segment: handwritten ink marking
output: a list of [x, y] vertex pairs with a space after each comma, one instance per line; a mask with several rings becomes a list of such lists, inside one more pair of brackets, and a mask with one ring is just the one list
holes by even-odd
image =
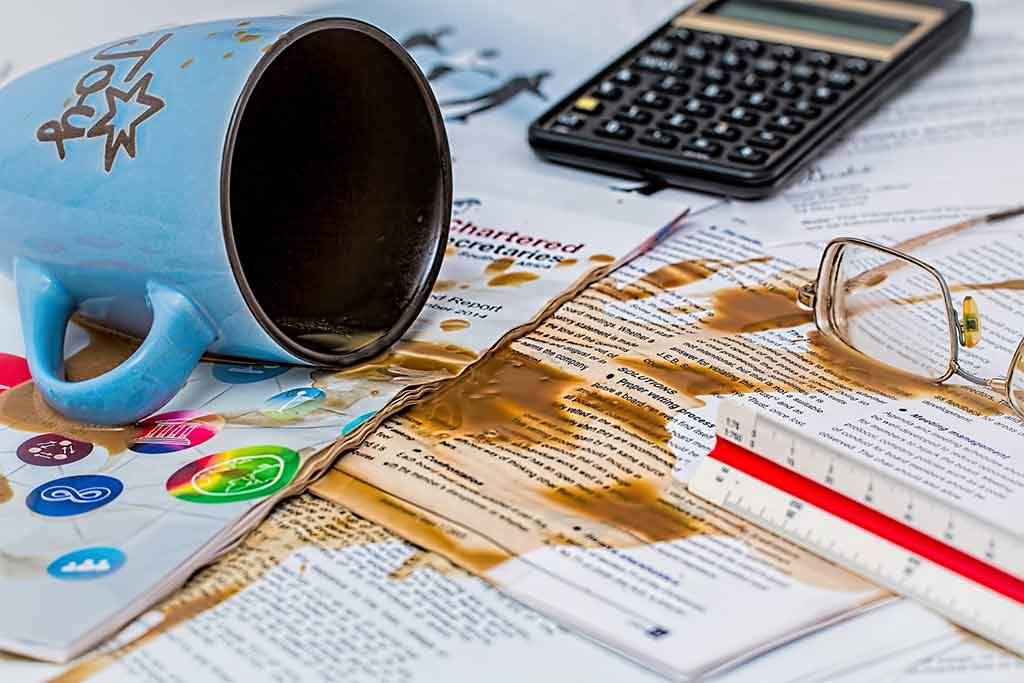
[[[155, 76], [150, 70], [136, 80], [143, 68], [161, 46], [175, 34], [169, 33], [160, 37], [151, 47], [143, 49], [126, 49], [138, 44], [138, 38], [122, 41], [99, 51], [92, 59], [98, 62], [110, 62], [95, 67], [81, 77], [75, 87], [76, 100], [72, 97], [65, 101], [65, 109], [60, 118], [43, 123], [37, 130], [36, 137], [39, 142], [54, 143], [59, 159], [63, 161], [67, 155], [67, 142], [84, 138], [105, 137], [104, 170], [110, 174], [122, 148], [132, 160], [136, 157], [137, 127], [166, 107], [166, 101], [148, 92]], [[144, 107], [143, 111], [125, 127], [112, 124], [119, 110], [118, 102]], [[114, 85], [119, 67], [126, 66], [125, 61], [131, 64], [121, 80], [122, 84], [132, 84], [127, 90]], [[97, 118], [98, 110], [89, 100], [94, 97], [104, 99], [105, 112]]]

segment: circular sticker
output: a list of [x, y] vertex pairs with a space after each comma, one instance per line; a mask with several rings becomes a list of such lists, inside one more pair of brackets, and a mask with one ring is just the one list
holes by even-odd
[[237, 502], [265, 497], [278, 491], [290, 483], [298, 469], [300, 462], [299, 453], [283, 447], [266, 445], [236, 449], [198, 459], [176, 471], [167, 481], [166, 486], [168, 492], [179, 499], [194, 503], [213, 504]]
[[217, 434], [224, 427], [224, 420], [220, 415], [188, 410], [164, 413], [150, 417], [138, 424], [139, 433], [129, 448], [134, 452], [148, 454], [161, 454], [181, 451], [204, 443]]
[[228, 384], [245, 384], [254, 383], [274, 378], [283, 374], [288, 371], [290, 367], [273, 364], [253, 365], [223, 364], [214, 365], [213, 374], [216, 379]]
[[22, 357], [4, 353], [0, 353], [0, 394], [5, 391], [31, 379], [31, 375], [26, 360]]
[[124, 488], [122, 482], [115, 478], [103, 475], [75, 475], [57, 479], [40, 485], [31, 491], [26, 500], [26, 504], [32, 511], [44, 516], [61, 517], [83, 514], [107, 505], [119, 496]]
[[93, 450], [93, 444], [73, 439], [57, 434], [50, 433], [33, 437], [22, 443], [17, 449], [17, 455], [20, 460], [30, 465], [47, 467], [70, 464], [86, 458]]
[[63, 580], [86, 580], [100, 578], [116, 571], [124, 564], [126, 558], [123, 552], [115, 548], [105, 547], [95, 547], [77, 550], [63, 555], [52, 562], [47, 568], [47, 572], [55, 578]]
[[319, 389], [310, 387], [287, 390], [278, 394], [267, 400], [261, 412], [265, 416], [275, 419], [295, 419], [305, 416], [321, 407], [325, 402], [327, 397], [326, 393]]

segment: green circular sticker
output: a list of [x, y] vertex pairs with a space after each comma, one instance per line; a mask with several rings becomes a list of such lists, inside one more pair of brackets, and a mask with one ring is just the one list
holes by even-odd
[[200, 458], [179, 469], [167, 480], [166, 487], [168, 492], [179, 499], [194, 503], [211, 504], [238, 502], [266, 497], [282, 489], [292, 481], [300, 465], [300, 456], [293, 450], [278, 446], [265, 445], [236, 449]]

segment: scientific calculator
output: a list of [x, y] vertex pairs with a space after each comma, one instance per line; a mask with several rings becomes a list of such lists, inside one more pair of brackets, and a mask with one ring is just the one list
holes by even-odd
[[970, 3], [952, 0], [700, 0], [618, 58], [532, 124], [529, 133], [530, 144], [545, 159], [601, 172], [746, 199], [767, 197], [795, 178], [824, 148], [894, 96], [968, 36], [973, 14]]

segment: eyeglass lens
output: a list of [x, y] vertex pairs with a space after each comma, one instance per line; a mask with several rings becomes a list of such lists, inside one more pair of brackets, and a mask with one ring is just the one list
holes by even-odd
[[[847, 344], [867, 356], [902, 371], [931, 380], [941, 380], [947, 373], [951, 363], [951, 329], [948, 311], [940, 282], [929, 270], [910, 261], [869, 246], [848, 244], [839, 253], [831, 289], [831, 325], [836, 335]], [[1020, 387], [1024, 390], [1024, 370]]]

